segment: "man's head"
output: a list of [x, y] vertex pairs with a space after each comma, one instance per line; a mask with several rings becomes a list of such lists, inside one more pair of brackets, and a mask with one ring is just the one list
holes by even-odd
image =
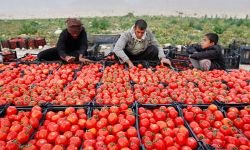
[[209, 47], [217, 44], [218, 43], [218, 39], [219, 39], [218, 35], [214, 33], [209, 33], [205, 35], [201, 43], [202, 49], [205, 49]]
[[135, 23], [134, 30], [137, 38], [140, 39], [141, 39], [146, 30], [147, 26], [147, 23], [143, 20], [137, 20]]
[[73, 38], [77, 38], [80, 33], [82, 30], [82, 25], [83, 25], [81, 21], [74, 18], [68, 18], [68, 20], [64, 23], [67, 23], [67, 29], [69, 33], [70, 33]]

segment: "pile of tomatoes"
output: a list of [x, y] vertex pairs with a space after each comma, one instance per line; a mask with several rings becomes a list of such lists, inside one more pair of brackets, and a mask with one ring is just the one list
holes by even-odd
[[26, 56], [20, 59], [22, 61], [32, 61], [38, 58], [37, 57], [37, 56], [32, 55], [28, 53], [29, 54], [24, 55]]
[[178, 113], [174, 107], [170, 106], [159, 106], [161, 107], [157, 107], [154, 109], [146, 109], [143, 107], [139, 107], [138, 110], [139, 118], [138, 116], [139, 126], [139, 130], [141, 138], [142, 143], [143, 143], [145, 148], [149, 150], [155, 149], [162, 150], [168, 150], [177, 149], [190, 150], [195, 149], [199, 146], [198, 145], [197, 141], [191, 135], [188, 130], [184, 125], [184, 119], [181, 117], [179, 117]]
[[[217, 106], [213, 104], [206, 106], [200, 106], [200, 107], [196, 106], [188, 105], [182, 109], [185, 120], [188, 121], [189, 125], [199, 140], [204, 142], [213, 146], [217, 149], [249, 149], [250, 147], [250, 143], [248, 139], [244, 137], [240, 134], [235, 126], [238, 127], [243, 126], [243, 121], [236, 120], [232, 120], [223, 116], [223, 114], [220, 110], [219, 111]], [[207, 109], [202, 110], [201, 107], [203, 107]]]
[[133, 89], [134, 87], [134, 91], [135, 99], [139, 102], [143, 104], [170, 104], [172, 101], [168, 94], [168, 90], [165, 88], [163, 84], [151, 83], [147, 83], [149, 84], [134, 84]]
[[42, 116], [43, 116], [41, 107], [37, 106], [35, 106], [29, 111], [25, 111], [21, 109], [18, 109], [14, 106], [9, 106], [6, 110], [6, 115], [2, 118], [0, 118], [1, 129], [0, 132], [0, 149], [7, 150], [17, 150], [21, 149], [21, 146], [25, 144], [29, 140], [35, 129], [39, 126], [39, 122], [42, 118]]
[[134, 125], [136, 120], [132, 109], [125, 104], [121, 104], [120, 107], [115, 106], [107, 107], [97, 108], [92, 111], [92, 117], [87, 120], [86, 123], [87, 130], [84, 135], [83, 140], [84, 138], [83, 148], [90, 150], [116, 150], [120, 149], [125, 150], [139, 150], [140, 142], [139, 138], [137, 136], [137, 131]]
[[47, 112], [45, 116], [45, 121], [44, 121], [42, 126], [40, 126], [38, 130], [35, 134], [34, 139], [30, 140], [27, 145], [23, 150], [39, 149], [40, 150], [49, 150], [53, 149], [60, 150], [64, 150], [64, 148], [69, 149], [79, 149], [82, 143], [82, 138], [83, 140], [85, 126], [87, 118], [86, 111], [84, 108], [80, 108], [80, 106], [78, 109], [71, 107], [67, 107], [69, 108], [61, 108], [55, 112], [54, 113], [53, 109]]
[[250, 139], [250, 105], [246, 106], [241, 106], [242, 109], [239, 110], [237, 107], [229, 107], [226, 114], [228, 118], [232, 120], [235, 127], [239, 129], [246, 137], [246, 138]]
[[10, 62], [11, 59], [16, 59], [17, 57], [16, 53], [14, 50], [13, 52], [11, 51], [7, 52], [3, 52], [2, 56], [3, 60], [3, 62]]
[[7, 71], [5, 70], [9, 70], [15, 67], [17, 63], [16, 62], [12, 62], [6, 65], [7, 64], [4, 64], [0, 63], [0, 70]]

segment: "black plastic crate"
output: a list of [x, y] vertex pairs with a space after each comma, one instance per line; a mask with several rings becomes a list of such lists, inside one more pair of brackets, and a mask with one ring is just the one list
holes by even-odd
[[250, 46], [244, 46], [240, 47], [240, 53], [241, 55], [240, 60], [240, 64], [250, 64]]
[[105, 56], [105, 53], [103, 52], [96, 52], [96, 50], [93, 54], [89, 53], [88, 54], [84, 56], [84, 58], [89, 59], [95, 61], [99, 60]]
[[18, 46], [18, 48], [22, 49], [23, 48], [28, 49], [28, 42], [26, 38], [25, 40], [19, 41], [17, 42]]
[[[89, 118], [90, 108], [91, 107], [85, 106], [73, 106], [69, 105], [59, 106], [55, 106], [49, 105], [47, 109], [47, 112], [52, 111], [54, 112], [65, 111], [66, 108], [71, 107], [75, 108], [76, 112], [78, 108], [79, 109], [83, 109], [81, 108], [85, 109], [87, 117], [88, 118]], [[81, 150], [82, 150], [83, 144], [83, 139], [81, 145], [79, 148]], [[86, 127], [84, 130], [85, 132]]]
[[232, 43], [229, 44], [229, 48], [236, 51], [239, 51], [241, 45], [242, 46], [246, 46], [246, 42], [242, 41], [239, 41], [233, 40]]
[[4, 62], [10, 62], [12, 60], [17, 59], [17, 56], [16, 51], [9, 51], [7, 52], [0, 52], [0, 55], [2, 55], [3, 61]]
[[[146, 109], [151, 109], [151, 110], [161, 107], [161, 106], [170, 107], [170, 106], [175, 108], [178, 113], [178, 116], [183, 118], [185, 118], [181, 116], [179, 111], [178, 110], [178, 109], [177, 103], [173, 102], [170, 104], [154, 105], [148, 104], [144, 104], [136, 103], [136, 123], [137, 131], [139, 131], [140, 127], [139, 129], [139, 115], [138, 111], [139, 107], [142, 107]], [[184, 126], [188, 129], [189, 133], [189, 137], [193, 137], [197, 142], [197, 146], [196, 150], [205, 150], [205, 148], [203, 146], [201, 141], [200, 143], [199, 139], [198, 141], [195, 135], [192, 131], [192, 129], [191, 131], [189, 127], [184, 121]], [[138, 136], [141, 142], [142, 150], [146, 150], [146, 149], [142, 143], [141, 137], [139, 132], [138, 132]]]
[[[23, 146], [27, 145], [28, 141], [32, 140], [34, 138], [35, 134], [38, 130], [39, 127], [41, 126], [45, 119], [45, 115], [47, 112], [47, 108], [45, 107], [41, 107], [42, 109], [42, 117], [39, 121], [39, 125], [36, 129], [35, 127], [34, 130], [32, 134], [30, 135], [29, 139], [26, 143], [21, 146]], [[34, 106], [23, 106], [25, 107], [21, 106], [15, 106], [17, 109], [17, 111], [26, 111], [24, 112], [29, 111], [31, 111], [33, 107]], [[8, 113], [6, 112], [8, 107], [10, 107], [10, 104], [7, 104], [9, 105], [5, 105], [7, 106], [5, 107], [0, 115], [2, 117], [3, 117]]]
[[185, 60], [181, 60], [171, 59], [171, 63], [174, 68], [178, 71], [182, 71], [190, 69], [194, 68], [193, 67], [190, 61]]
[[34, 39], [36, 49], [37, 48], [40, 46], [42, 46], [46, 45], [46, 41], [44, 37], [39, 37]]
[[239, 67], [240, 60], [241, 56], [236, 54], [232, 54], [230, 55], [224, 56], [225, 66], [226, 64], [226, 69], [238, 69]]
[[4, 41], [1, 41], [1, 44], [3, 48], [10, 48], [10, 44], [8, 40]]
[[225, 47], [221, 47], [222, 49], [222, 53], [225, 57], [226, 56], [230, 55], [228, 56], [232, 55], [235, 56], [233, 55], [239, 54], [239, 50], [234, 50], [230, 48]]
[[[103, 108], [108, 108], [108, 109], [112, 106], [99, 107], [101, 106], [96, 106], [92, 107], [92, 109], [90, 110], [89, 117], [90, 119], [93, 115], [93, 111], [96, 109], [101, 110]], [[128, 109], [132, 109], [133, 116], [135, 116], [135, 120], [137, 116], [136, 111], [135, 105], [133, 106], [129, 105], [128, 108]], [[137, 130], [137, 137], [140, 141], [139, 133], [139, 130]], [[143, 150], [142, 145], [140, 142], [141, 145], [137, 145], [139, 146], [139, 150]], [[134, 127], [137, 129], [136, 121], [137, 123], [136, 119], [135, 122], [133, 126]], [[116, 106], [119, 108], [120, 108], [120, 106]], [[120, 113], [121, 114], [124, 114], [122, 113], [121, 112], [120, 110]], [[111, 135], [113, 134], [108, 134]], [[125, 130], [124, 132], [126, 132]], [[129, 138], [128, 139], [129, 141]]]
[[[206, 110], [210, 104], [181, 104], [176, 107], [178, 107], [178, 111], [181, 115], [182, 118], [184, 118], [183, 110], [181, 109], [186, 108], [187, 108], [188, 105], [192, 105], [194, 107], [198, 107], [203, 110]], [[202, 142], [202, 143], [205, 147], [208, 150], [215, 150], [215, 147], [211, 146], [213, 145], [207, 144], [203, 141]], [[189, 124], [189, 122], [184, 119], [185, 120], [185, 124], [188, 126], [189, 130], [193, 133], [196, 140], [199, 141], [199, 140], [191, 128]], [[225, 113], [223, 112], [221, 107], [219, 106], [218, 105], [214, 100], [212, 104], [215, 104], [218, 108], [218, 110], [222, 112], [224, 118], [226, 118]], [[240, 131], [236, 128], [237, 129], [239, 134], [240, 134], [244, 137], [245, 137]], [[194, 119], [195, 121], [195, 118]]]
[[174, 52], [169, 56], [171, 60], [172, 59], [183, 60], [189, 60], [189, 54], [188, 53], [184, 54], [186, 53], [180, 53]]
[[10, 40], [9, 41], [9, 46], [10, 44], [9, 48], [11, 49], [15, 49], [18, 48], [18, 42], [14, 39]]
[[[225, 118], [227, 118], [227, 112], [230, 107], [234, 107], [238, 109], [239, 111], [243, 109], [244, 109], [245, 106], [250, 106], [250, 104], [247, 105], [243, 106], [245, 105], [239, 106], [240, 105], [236, 106], [238, 105], [230, 106], [226, 106], [226, 105], [221, 107], [221, 110]], [[242, 136], [248, 139], [249, 141], [250, 139], [247, 138], [240, 130], [234, 126], [237, 130], [238, 130], [239, 134], [244, 135]]]
[[33, 48], [31, 49], [36, 48], [35, 44], [35, 40], [33, 39], [27, 39], [28, 48]]

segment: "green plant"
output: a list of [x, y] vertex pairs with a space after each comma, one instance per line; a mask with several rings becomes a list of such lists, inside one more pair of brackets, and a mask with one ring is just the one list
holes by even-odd
[[226, 32], [226, 28], [222, 26], [215, 25], [213, 30], [215, 30], [213, 31], [217, 33], [218, 34], [222, 34], [225, 30]]
[[99, 27], [101, 30], [105, 30], [109, 28], [110, 26], [110, 24], [106, 18], [102, 18], [100, 21]]

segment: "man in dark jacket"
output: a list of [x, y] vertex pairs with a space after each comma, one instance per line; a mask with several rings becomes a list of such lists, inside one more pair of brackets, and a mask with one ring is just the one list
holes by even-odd
[[219, 45], [217, 45], [218, 39], [219, 39], [217, 34], [213, 33], [209, 33], [205, 35], [202, 42], [201, 41], [201, 46], [189, 47], [187, 47], [187, 52], [192, 55], [190, 55], [190, 60], [194, 67], [203, 71], [206, 71], [215, 69], [224, 70], [226, 69], [225, 64], [224, 58], [222, 53], [221, 46]]
[[61, 59], [68, 62], [68, 63], [74, 61], [74, 60], [83, 62], [87, 61], [91, 61], [82, 57], [86, 54], [88, 45], [87, 44], [87, 35], [82, 23], [81, 22], [81, 21], [74, 18], [70, 18], [66, 21], [67, 25], [67, 29], [64, 29], [60, 35], [58, 40], [57, 47], [55, 47], [42, 51], [38, 54], [38, 59], [43, 60], [59, 60]]

